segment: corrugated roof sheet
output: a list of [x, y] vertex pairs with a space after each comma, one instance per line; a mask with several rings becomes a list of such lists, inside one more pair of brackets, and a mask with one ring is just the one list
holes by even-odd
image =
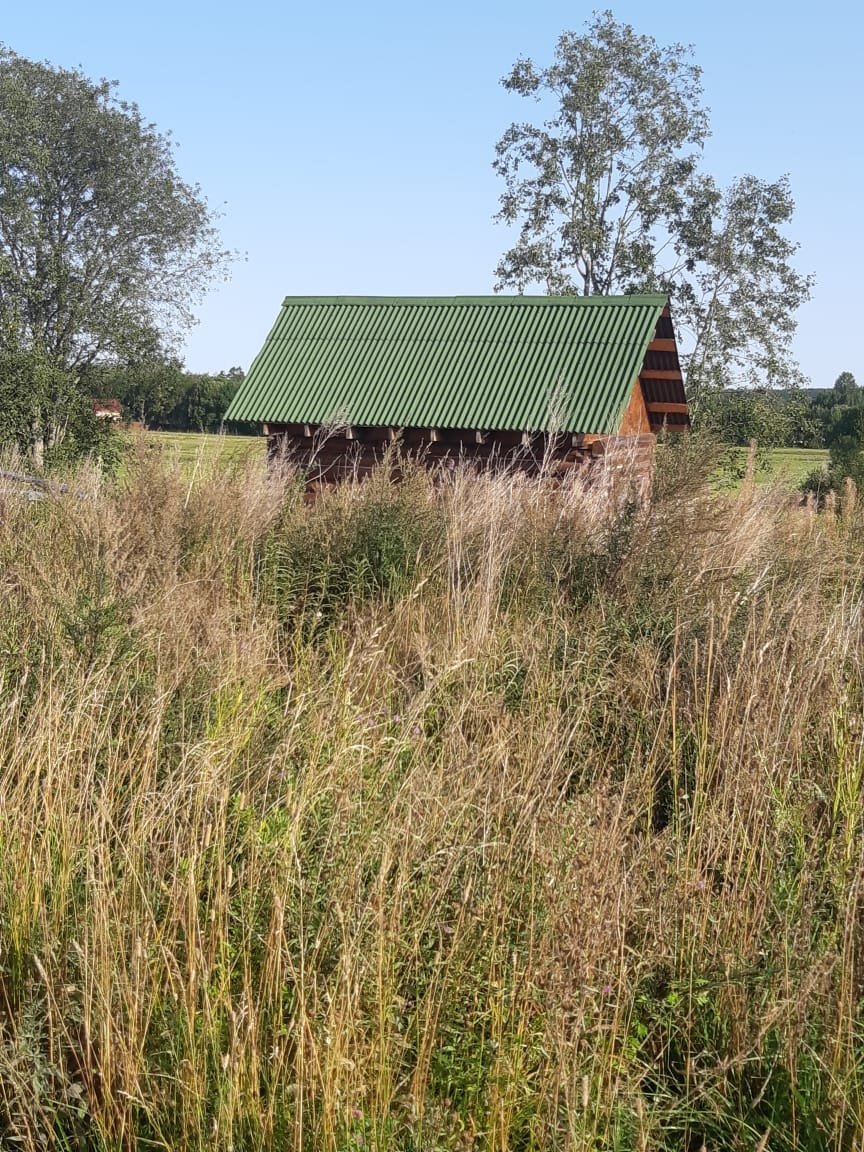
[[274, 423], [343, 424], [366, 426], [462, 428], [609, 434], [616, 431], [667, 299], [658, 295], [616, 297], [286, 298], [274, 326], [229, 409], [225, 419]]

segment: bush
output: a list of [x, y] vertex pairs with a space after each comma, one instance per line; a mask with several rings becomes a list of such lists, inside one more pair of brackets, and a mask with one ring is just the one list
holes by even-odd
[[409, 474], [399, 483], [392, 482], [386, 465], [370, 485], [325, 490], [312, 508], [292, 498], [263, 545], [259, 577], [265, 596], [286, 623], [302, 619], [319, 629], [352, 604], [379, 599], [390, 604], [410, 591], [440, 546], [440, 519], [420, 474]]
[[17, 452], [27, 459], [30, 466], [49, 471], [68, 468], [86, 458], [96, 459], [107, 472], [114, 473], [122, 457], [122, 442], [108, 422], [95, 417], [90, 399], [71, 375], [48, 365], [36, 354], [7, 351], [0, 353], [0, 447]]

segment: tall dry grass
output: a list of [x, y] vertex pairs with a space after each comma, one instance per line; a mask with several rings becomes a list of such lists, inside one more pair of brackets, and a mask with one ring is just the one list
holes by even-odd
[[695, 448], [666, 452], [648, 508], [569, 488], [460, 472], [437, 486], [421, 473], [332, 490], [309, 507], [292, 478], [207, 464], [191, 479], [142, 453], [117, 489], [79, 475], [68, 494], [32, 506], [3, 496], [0, 523], [0, 1146], [33, 1149], [672, 1149], [851, 1149], [863, 1147], [862, 995], [862, 517], [849, 498], [844, 517], [799, 508], [779, 489], [713, 493]]

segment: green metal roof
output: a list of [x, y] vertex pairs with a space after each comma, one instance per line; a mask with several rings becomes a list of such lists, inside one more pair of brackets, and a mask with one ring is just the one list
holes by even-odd
[[289, 297], [225, 416], [227, 420], [369, 426], [460, 428], [585, 433], [615, 433], [667, 298], [655, 295], [621, 297], [453, 297], [447, 298]]

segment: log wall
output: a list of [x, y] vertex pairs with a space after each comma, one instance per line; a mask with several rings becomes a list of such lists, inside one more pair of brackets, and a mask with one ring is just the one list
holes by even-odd
[[640, 389], [635, 389], [642, 406], [637, 403], [626, 434], [616, 436], [528, 435], [517, 432], [482, 432], [471, 429], [419, 429], [355, 428], [327, 431], [312, 426], [265, 425], [270, 459], [280, 458], [304, 470], [310, 488], [351, 478], [363, 480], [380, 464], [388, 448], [411, 457], [431, 468], [454, 469], [457, 463], [469, 463], [485, 469], [514, 468], [532, 476], [544, 472], [559, 479], [576, 469], [589, 482], [600, 476], [625, 478], [644, 495], [649, 490], [654, 461], [655, 436], [643, 428], [649, 422]]

